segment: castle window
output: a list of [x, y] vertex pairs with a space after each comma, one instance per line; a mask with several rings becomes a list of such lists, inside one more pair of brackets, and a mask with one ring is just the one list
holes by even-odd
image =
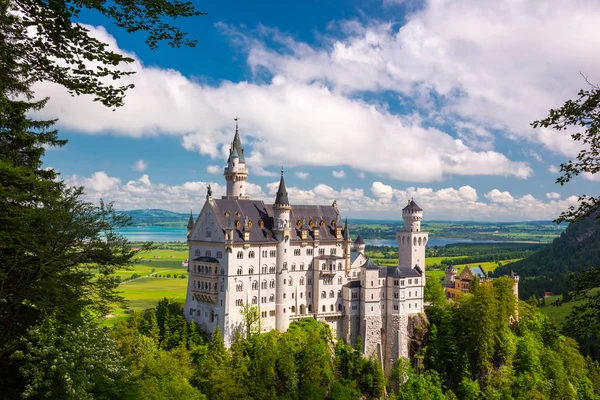
[[416, 284], [418, 284], [418, 279], [415, 279], [414, 282]]
[[411, 304], [409, 302], [408, 306], [410, 310], [411, 307]]
[[400, 283], [401, 286], [404, 286], [405, 285], [405, 281], [403, 280], [401, 280]]
[[195, 256], [200, 256], [201, 254], [201, 250], [199, 249], [195, 249]]
[[275, 301], [275, 297], [274, 295], [270, 295], [269, 300], [269, 302], [273, 302]]
[[299, 220], [297, 222], [297, 227], [300, 228], [302, 227], [302, 222], [303, 221]]
[[334, 306], [335, 305], [330, 305], [330, 310], [331, 312], [335, 311]]
[[358, 298], [358, 291], [352, 291], [351, 294], [351, 298], [354, 299]]
[[211, 231], [208, 227], [206, 230], [205, 236], [208, 238], [212, 237], [211, 236]]
[[239, 267], [237, 270], [237, 275], [242, 275], [243, 271], [242, 267]]
[[211, 310], [210, 317], [210, 322], [213, 323], [215, 318], [215, 315], [214, 310]]
[[408, 279], [408, 284], [411, 285], [412, 283], [412, 279]]
[[324, 298], [322, 299], [326, 298], [326, 293], [327, 292], [323, 291], [321, 293], [321, 298]]
[[249, 273], [251, 276], [254, 272], [254, 268], [251, 266], [249, 269]]
[[395, 311], [398, 311], [399, 308], [398, 305], [394, 305], [393, 308]]
[[307, 280], [307, 284], [310, 285], [312, 285], [312, 278], [308, 278]]
[[371, 287], [373, 287], [374, 282], [373, 281], [369, 282], [371, 283]]
[[264, 273], [262, 274], [267, 273], [267, 271], [268, 267], [265, 265], [263, 265], [261, 269], [261, 272]]
[[268, 254], [268, 251], [267, 250], [263, 250], [262, 253], [262, 257], [266, 258]]
[[300, 256], [301, 254], [301, 249], [294, 249], [294, 256]]
[[335, 296], [334, 292], [332, 289], [329, 293], [329, 297], [332, 298]]
[[264, 279], [261, 283], [261, 289], [267, 289], [267, 281], [265, 280]]
[[270, 257], [272, 258], [276, 257], [276, 252], [275, 250], [271, 250], [270, 253]]
[[303, 298], [303, 292], [300, 292], [300, 298]]
[[287, 268], [287, 262], [286, 264], [284, 261], [282, 269], [283, 268], [285, 271]]
[[338, 270], [342, 270], [342, 263], [338, 263]]
[[236, 220], [235, 223], [236, 228], [240, 228], [241, 225], [240, 220]]
[[267, 299], [266, 297], [262, 297], [261, 299], [261, 303], [266, 303]]
[[399, 293], [398, 292], [394, 292], [394, 298], [397, 299], [399, 298]]
[[260, 220], [262, 221], [259, 221], [259, 226], [260, 228], [264, 228], [264, 221]]
[[293, 278], [290, 278], [289, 281], [289, 286], [293, 286]]
[[286, 295], [285, 292], [283, 295], [283, 299], [286, 299]]
[[356, 311], [358, 308], [358, 306], [357, 305], [353, 305], [352, 308], [352, 310]]
[[320, 222], [320, 226], [323, 227], [325, 226], [325, 223], [322, 219]]
[[304, 285], [304, 277], [301, 277], [299, 281], [299, 285]]
[[296, 264], [294, 263], [292, 263], [291, 267], [291, 271], [295, 271], [296, 269]]
[[231, 214], [227, 211], [223, 214], [227, 217], [231, 216], [229, 215]]
[[271, 288], [275, 288], [276, 282], [275, 284], [275, 280], [271, 280], [269, 283], [269, 287]]
[[236, 299], [236, 306], [243, 306], [243, 300], [241, 299]]
[[205, 252], [205, 256], [209, 257], [211, 256], [211, 252], [210, 250], [206, 250]]
[[249, 254], [249, 258], [255, 258], [255, 253], [254, 251], [250, 251]]
[[314, 223], [311, 219], [309, 222], [309, 226], [312, 228], [314, 225]]
[[248, 227], [252, 228], [253, 223], [252, 222], [250, 219], [248, 222]]
[[243, 283], [240, 282], [236, 284], [236, 291], [240, 292], [243, 291]]
[[236, 214], [237, 217], [241, 217], [241, 213], [238, 211]]
[[252, 300], [252, 304], [255, 305], [257, 304], [257, 297], [255, 296], [253, 296]]
[[238, 251], [237, 254], [237, 259], [243, 259], [243, 251]]
[[417, 303], [415, 303], [415, 307], [413, 308], [417, 308]]
[[261, 312], [261, 316], [264, 318], [268, 317], [267, 316], [267, 312], [266, 311], [262, 311], [264, 312]]
[[319, 255], [324, 255], [325, 253], [325, 248], [320, 248], [319, 251]]
[[340, 311], [341, 313], [342, 309], [342, 305], [340, 304], [338, 304], [338, 311]]
[[300, 263], [300, 270], [303, 271], [304, 271], [304, 263]]
[[258, 288], [258, 281], [253, 281], [252, 284], [252, 290], [257, 290]]
[[371, 311], [373, 311], [373, 307], [371, 307]]
[[321, 268], [321, 270], [325, 270], [326, 268], [326, 264], [324, 263], [322, 263]]
[[342, 277], [338, 277], [338, 284], [342, 284], [343, 280]]
[[309, 304], [307, 308], [308, 308], [308, 312], [312, 312], [312, 305]]
[[222, 257], [222, 251], [217, 251], [216, 254], [216, 258], [221, 259]]
[[311, 248], [307, 248], [306, 251], [306, 255], [312, 256], [313, 254], [313, 249]]
[[326, 312], [326, 307], [324, 304], [322, 307], [322, 312]]
[[273, 266], [269, 267], [269, 273], [275, 273], [275, 268], [276, 267]]
[[372, 293], [371, 295], [371, 299], [374, 299], [374, 295]]
[[291, 308], [291, 312], [294, 313], [295, 313], [296, 309], [295, 311], [295, 306], [292, 305]]

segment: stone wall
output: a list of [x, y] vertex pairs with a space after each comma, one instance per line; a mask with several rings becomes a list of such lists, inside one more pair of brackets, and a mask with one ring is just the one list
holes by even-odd
[[340, 337], [347, 343], [351, 345], [355, 345], [358, 337], [360, 334], [361, 321], [359, 316], [350, 316], [347, 314], [343, 316], [342, 324], [342, 328]]
[[362, 319], [361, 328], [364, 344], [364, 356], [368, 358], [372, 356], [375, 353], [379, 361], [382, 361], [381, 331], [382, 325], [381, 320], [381, 316], [367, 316]]

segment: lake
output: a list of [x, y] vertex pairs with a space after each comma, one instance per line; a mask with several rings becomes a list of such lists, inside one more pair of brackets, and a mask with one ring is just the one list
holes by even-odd
[[[187, 239], [187, 229], [179, 227], [143, 226], [145, 227], [130, 227], [117, 230], [131, 241], [175, 242], [185, 242]], [[501, 243], [497, 241], [487, 240], [476, 240], [456, 238], [430, 238], [426, 246], [444, 246], [455, 243]], [[366, 244], [376, 246], [392, 246], [396, 247], [397, 243], [395, 239], [381, 239], [377, 240], [365, 240]]]

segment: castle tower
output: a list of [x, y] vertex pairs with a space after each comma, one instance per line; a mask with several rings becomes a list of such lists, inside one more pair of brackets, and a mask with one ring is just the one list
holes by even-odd
[[454, 287], [456, 278], [457, 272], [456, 268], [451, 264], [445, 269], [445, 273], [444, 286], [450, 287]]
[[411, 199], [406, 207], [402, 211], [402, 215], [404, 222], [404, 229], [396, 233], [399, 250], [399, 266], [407, 266], [413, 269], [418, 267], [423, 274], [423, 281], [425, 281], [425, 249], [428, 238], [428, 233], [421, 231], [422, 209]]
[[348, 223], [348, 218], [345, 219], [343, 235], [344, 241], [344, 245], [345, 267], [345, 271], [347, 277], [350, 273], [351, 259], [352, 240], [350, 234]]
[[236, 129], [233, 141], [230, 148], [227, 167], [225, 167], [224, 174], [227, 184], [226, 195], [221, 198], [226, 199], [250, 199], [245, 193], [245, 187], [248, 176], [248, 171], [245, 162], [244, 150], [242, 147], [238, 129], [238, 118], [236, 118]]
[[278, 241], [276, 255], [276, 329], [281, 332], [286, 331], [289, 325], [289, 317], [287, 308], [288, 284], [288, 262], [290, 243], [290, 217], [291, 207], [289, 203], [288, 196], [283, 174], [283, 167], [275, 202], [273, 206], [274, 222], [273, 231]]
[[355, 252], [362, 253], [364, 254], [365, 248], [365, 243], [360, 234], [359, 234], [356, 239], [353, 243], [353, 249]]

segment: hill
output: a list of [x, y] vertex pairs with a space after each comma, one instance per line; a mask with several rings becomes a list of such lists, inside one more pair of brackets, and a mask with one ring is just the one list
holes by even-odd
[[159, 209], [140, 209], [136, 210], [121, 211], [132, 218], [131, 222], [133, 226], [159, 225], [160, 226], [186, 226], [189, 214], [184, 213], [180, 213]]
[[557, 295], [571, 288], [568, 281], [569, 276], [580, 268], [585, 269], [600, 265], [600, 220], [592, 216], [580, 222], [571, 224], [567, 228], [560, 236], [553, 241], [551, 245], [536, 252], [522, 260], [505, 267], [498, 268], [495, 274], [502, 275], [509, 273], [511, 268], [521, 276], [519, 287], [521, 299], [527, 299], [533, 294], [540, 297], [546, 292], [552, 292]]

